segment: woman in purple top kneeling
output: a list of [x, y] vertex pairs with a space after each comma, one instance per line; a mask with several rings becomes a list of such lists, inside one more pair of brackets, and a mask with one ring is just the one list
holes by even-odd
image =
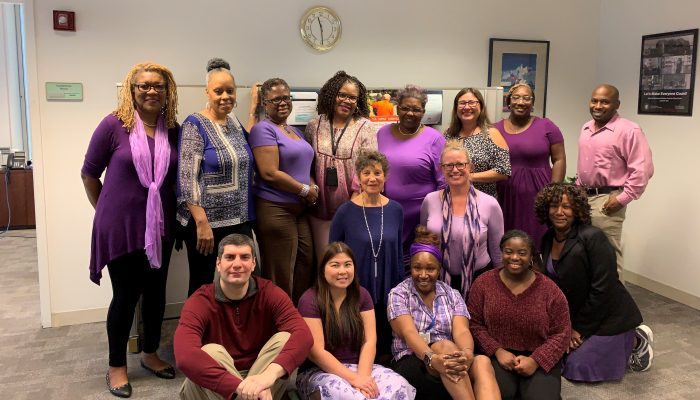
[[288, 294], [296, 304], [302, 293], [313, 284], [313, 246], [307, 208], [317, 202], [319, 188], [312, 179], [311, 172], [314, 150], [298, 129], [287, 124], [287, 119], [292, 109], [292, 100], [288, 84], [280, 78], [271, 78], [261, 85], [261, 99], [267, 117], [252, 128], [249, 142], [253, 152], [257, 171], [254, 182], [254, 198], [261, 255], [262, 275], [271, 280]]
[[[81, 173], [88, 199], [95, 209], [90, 266], [90, 279], [98, 285], [102, 276], [101, 270], [107, 265], [112, 286], [113, 296], [107, 316], [107, 333], [109, 345], [109, 370], [106, 378], [109, 391], [117, 397], [130, 397], [132, 390], [127, 374], [126, 349], [136, 305], [141, 295], [144, 333], [143, 354], [140, 365], [161, 378], [172, 379], [176, 375], [173, 367], [161, 360], [156, 353], [159, 346], [165, 302], [165, 292], [168, 269], [173, 242], [173, 230], [175, 221], [178, 126], [176, 122], [177, 104], [177, 90], [172, 74], [165, 66], [152, 63], [136, 64], [126, 76], [119, 94], [119, 104], [115, 111], [103, 119], [94, 132], [87, 151]], [[99, 180], [106, 168], [104, 183]]]
[[311, 330], [315, 342], [308, 358], [316, 365], [300, 373], [297, 379], [297, 385], [303, 398], [331, 400], [348, 399], [379, 399], [414, 400], [416, 390], [402, 377], [390, 369], [373, 363], [375, 356], [376, 336], [373, 303], [368, 292], [354, 279], [355, 265], [352, 250], [343, 242], [335, 242], [328, 245], [321, 262], [315, 286], [304, 293], [299, 302], [299, 310]]

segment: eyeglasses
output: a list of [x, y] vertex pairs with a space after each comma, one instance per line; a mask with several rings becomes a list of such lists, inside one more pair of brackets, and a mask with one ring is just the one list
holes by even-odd
[[480, 104], [481, 103], [477, 100], [470, 100], [466, 101], [459, 101], [457, 104], [459, 109], [460, 108], [464, 108], [468, 106], [470, 107], [474, 107]]
[[399, 111], [406, 113], [412, 112], [415, 114], [419, 114], [425, 111], [424, 110], [423, 108], [413, 108], [405, 106], [400, 106], [398, 107], [397, 107]]
[[528, 95], [520, 96], [522, 95], [513, 95], [510, 97], [511, 101], [512, 102], [513, 102], [521, 100], [526, 103], [528, 103], [532, 101], [533, 99], [533, 97]]
[[145, 93], [149, 92], [152, 88], [154, 90], [158, 93], [163, 93], [167, 90], [167, 85], [163, 84], [162, 84], [137, 83], [139, 84], [133, 84], [133, 87], [137, 88], [139, 92]]
[[358, 96], [353, 95], [345, 93], [339, 92], [336, 97], [342, 101], [348, 101], [354, 103], [355, 103], [359, 100]]
[[456, 168], [457, 170], [461, 171], [465, 169], [467, 167], [468, 163], [450, 163], [448, 164], [441, 164], [441, 165], [445, 170], [450, 171]]
[[263, 101], [269, 104], [280, 105], [282, 102], [287, 103], [291, 102], [292, 98], [291, 96], [287, 95], [283, 96], [279, 96], [271, 99], [267, 99]]

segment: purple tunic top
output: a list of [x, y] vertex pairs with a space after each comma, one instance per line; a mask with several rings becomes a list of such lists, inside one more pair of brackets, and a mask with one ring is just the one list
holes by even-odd
[[[499, 206], [495, 198], [477, 190], [477, 207], [479, 212], [480, 224], [479, 250], [476, 260], [475, 272], [483, 268], [491, 261], [495, 267], [502, 267], [502, 259], [499, 244], [504, 233], [503, 226], [503, 217]], [[437, 191], [427, 195], [421, 207], [420, 216], [421, 224], [426, 226], [429, 231], [441, 235], [443, 223], [441, 191]], [[450, 260], [450, 266], [454, 269], [446, 272], [455, 275], [462, 275], [463, 254], [464, 215], [453, 215], [453, 221], [451, 225]]]
[[[83, 175], [98, 179], [106, 169], [103, 185], [96, 206], [92, 235], [90, 270], [90, 279], [98, 285], [102, 276], [101, 270], [110, 262], [121, 256], [145, 248], [146, 206], [148, 189], [142, 186], [133, 163], [128, 132], [117, 117], [111, 114], [102, 120], [92, 135], [81, 171]], [[175, 221], [176, 202], [175, 191], [178, 157], [177, 146], [179, 126], [168, 130], [170, 148], [170, 161], [167, 173], [160, 189], [160, 194], [163, 206], [165, 235], [164, 241], [172, 238], [172, 228]], [[148, 143], [153, 158], [155, 143], [149, 136]]]
[[529, 128], [518, 134], [508, 134], [504, 127], [504, 119], [494, 125], [501, 133], [509, 147], [512, 172], [510, 178], [497, 184], [498, 197], [503, 213], [505, 230], [518, 229], [525, 231], [534, 239], [537, 250], [541, 247], [541, 239], [547, 229], [546, 225], [539, 223], [534, 210], [534, 201], [537, 194], [544, 186], [551, 182], [552, 169], [550, 163], [550, 146], [564, 142], [562, 134], [558, 127], [548, 119], [544, 118], [534, 117]]
[[[298, 303], [298, 310], [302, 317], [320, 319], [321, 315], [316, 299], [316, 290], [312, 288], [304, 292]], [[341, 363], [357, 364], [359, 361], [360, 349], [354, 349], [348, 345], [344, 345], [334, 349], [325, 348]], [[360, 287], [359, 311], [362, 312], [374, 309], [372, 300], [368, 292], [362, 287]]]
[[398, 202], [402, 206], [404, 213], [404, 223], [402, 239], [404, 244], [408, 241], [412, 241], [415, 229], [419, 222], [421, 204], [426, 194], [445, 187], [445, 182], [440, 167], [440, 156], [446, 141], [442, 134], [436, 130], [426, 126], [421, 133], [408, 139], [397, 139], [392, 133], [392, 125], [386, 125], [377, 132], [378, 150], [387, 157], [389, 164], [389, 172], [385, 184], [385, 193], [387, 197]]
[[[277, 146], [279, 154], [279, 170], [286, 173], [302, 184], [310, 184], [311, 165], [315, 155], [312, 147], [304, 138], [303, 134], [296, 128], [292, 126], [288, 127], [300, 138], [295, 140], [290, 138], [276, 125], [268, 120], [263, 120], [254, 126], [251, 130], [249, 141], [251, 149], [263, 146]], [[260, 174], [256, 172], [254, 183], [255, 195], [266, 200], [279, 203], [298, 203], [302, 200], [296, 194], [278, 190], [261, 178]]]

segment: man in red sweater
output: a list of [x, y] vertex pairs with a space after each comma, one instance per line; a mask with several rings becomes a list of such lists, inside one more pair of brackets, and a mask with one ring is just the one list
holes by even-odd
[[202, 286], [185, 303], [174, 338], [174, 349], [178, 367], [187, 377], [180, 391], [180, 399], [234, 399], [249, 400], [281, 398], [285, 392], [286, 378], [305, 360], [313, 343], [312, 336], [306, 324], [285, 292], [268, 280], [251, 276], [256, 264], [253, 255], [253, 242], [247, 235], [233, 234], [221, 239], [216, 266], [220, 277], [212, 284]]

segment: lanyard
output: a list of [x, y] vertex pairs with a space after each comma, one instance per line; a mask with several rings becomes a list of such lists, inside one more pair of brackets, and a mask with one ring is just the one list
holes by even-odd
[[352, 116], [349, 116], [336, 142], [334, 136], [335, 128], [334, 130], [332, 118], [329, 120], [330, 124], [331, 143], [333, 159], [334, 158], [336, 157], [340, 141], [346, 130], [349, 125], [350, 121], [352, 118]]

